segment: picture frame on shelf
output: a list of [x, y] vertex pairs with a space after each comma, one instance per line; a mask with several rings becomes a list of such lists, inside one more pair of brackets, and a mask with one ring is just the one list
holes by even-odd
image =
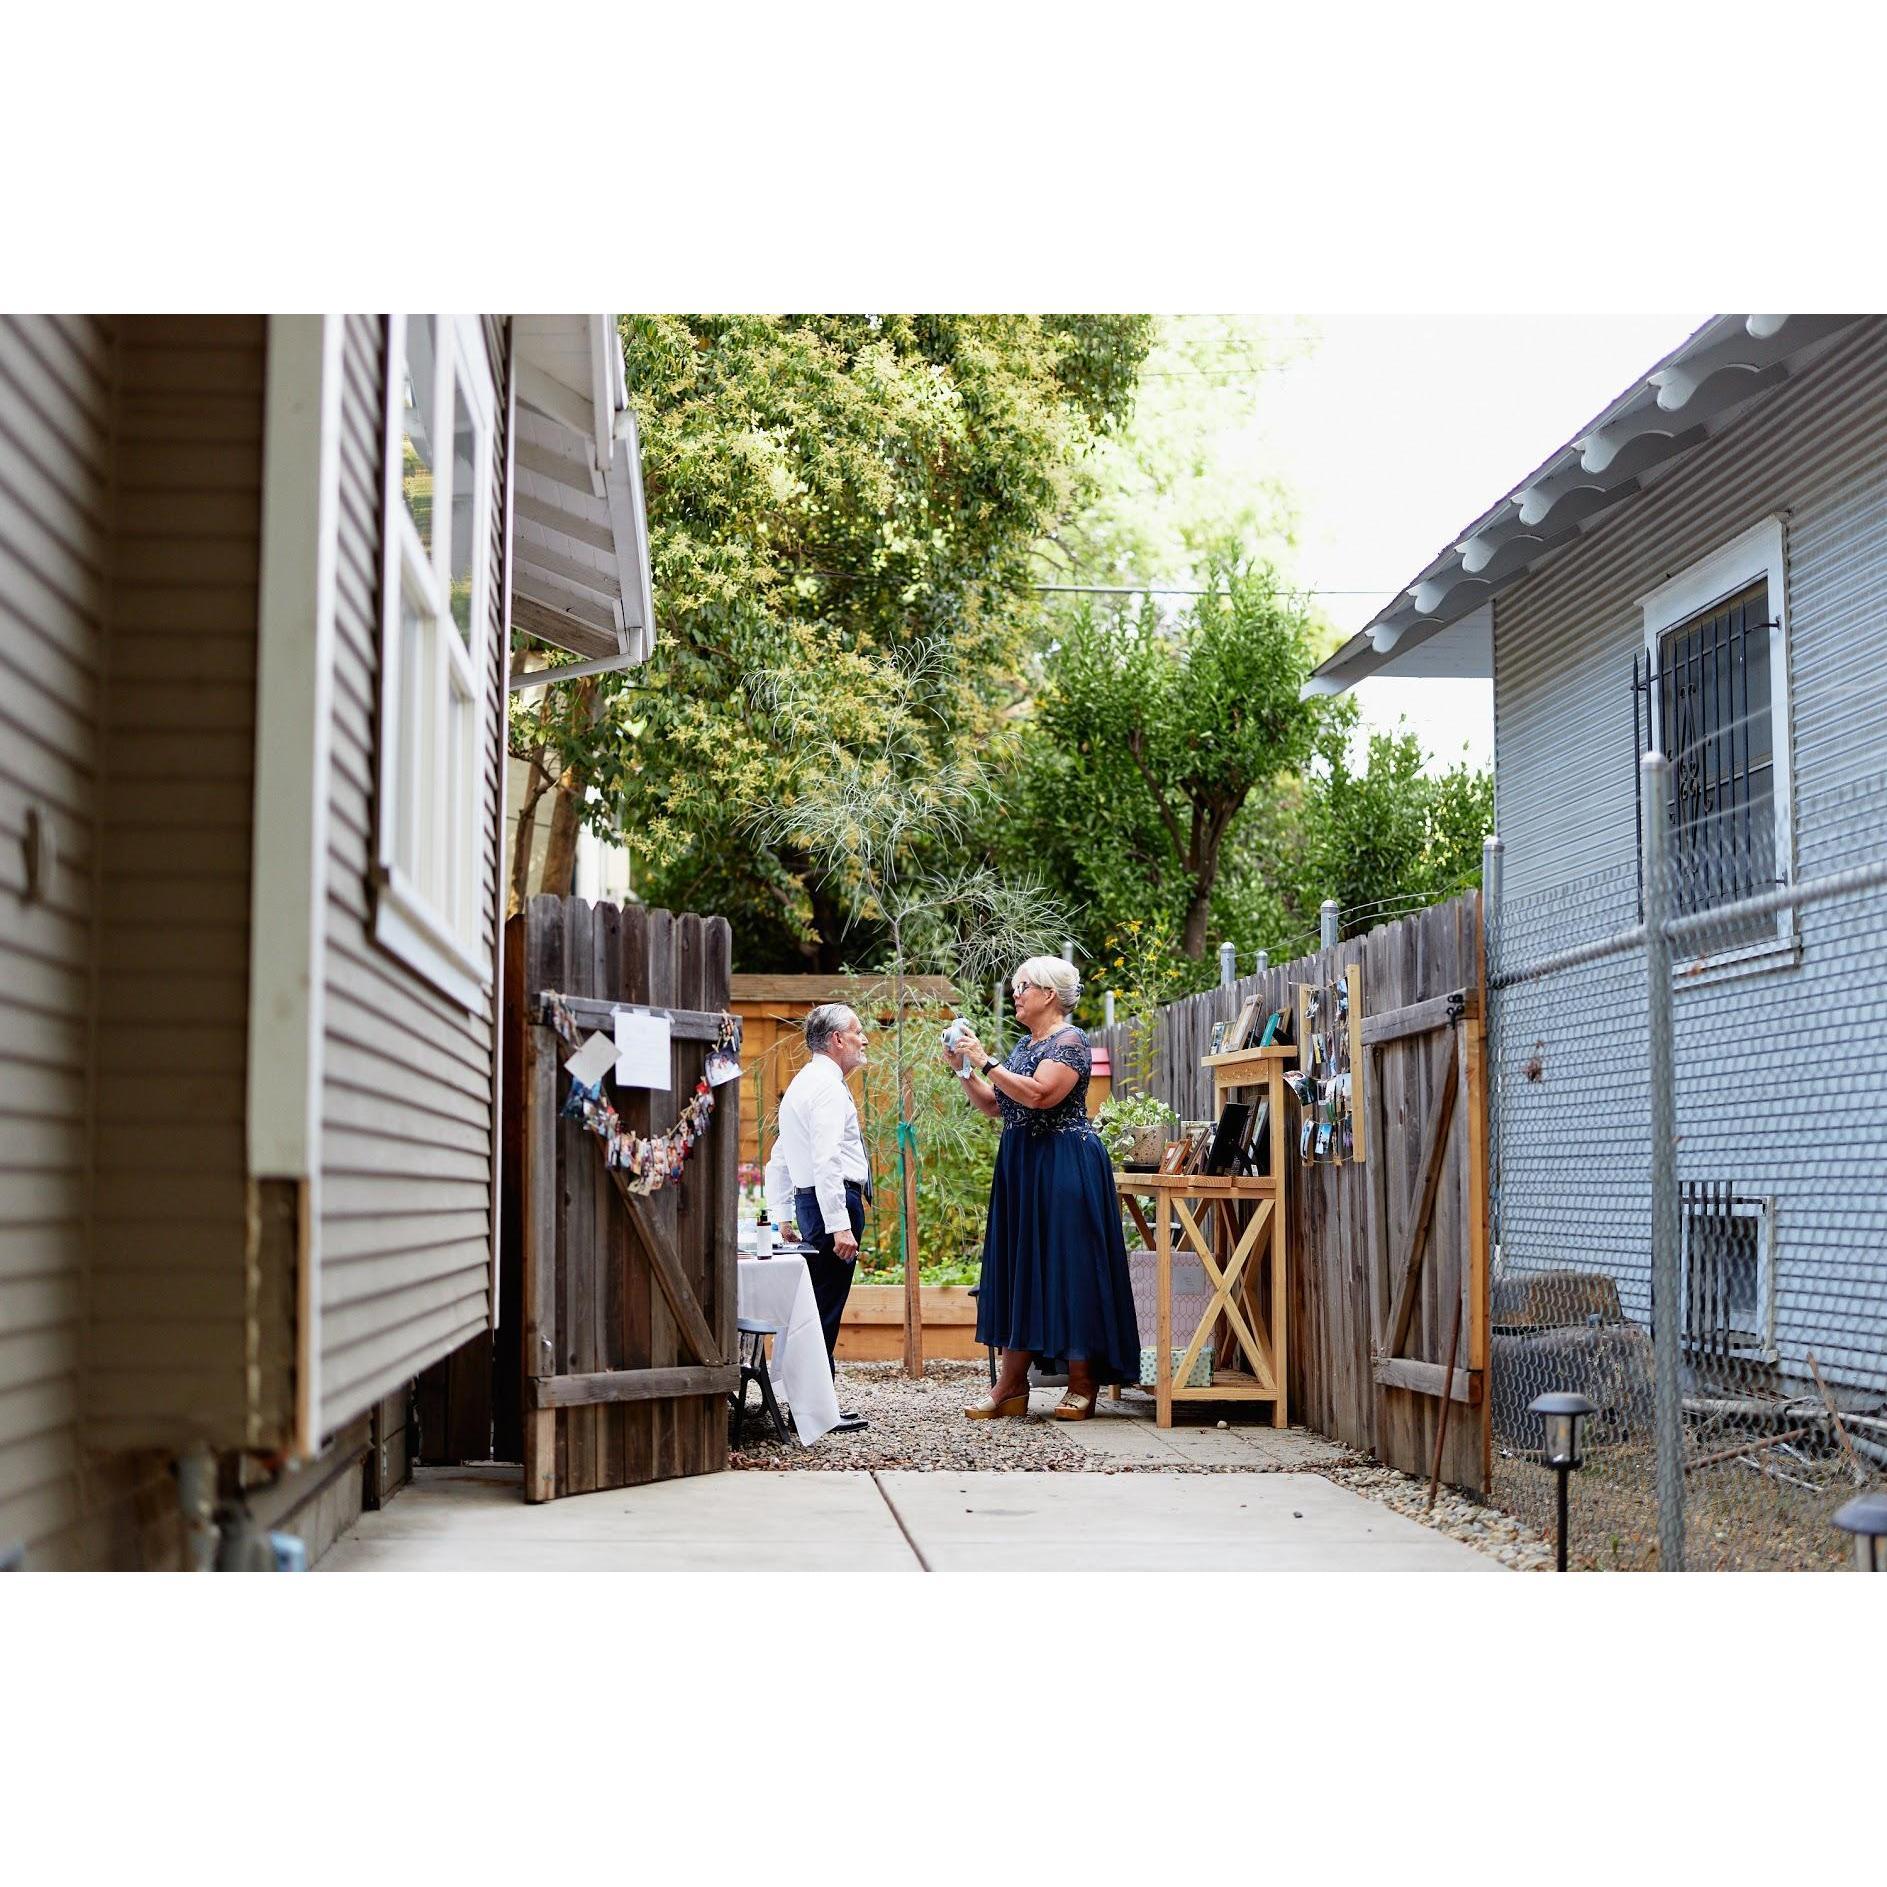
[[1251, 1103], [1227, 1100], [1215, 1124], [1203, 1170], [1208, 1175], [1228, 1176], [1238, 1172], [1244, 1163], [1246, 1138], [1253, 1110]]
[[1210, 1039], [1209, 1053], [1214, 1054], [1220, 1053], [1230, 1026], [1229, 1022], [1222, 1020], [1214, 1025]]
[[1224, 1037], [1221, 1052], [1237, 1052], [1245, 1047], [1260, 1010], [1260, 999], [1254, 996], [1246, 999]]
[[1170, 1141], [1164, 1151], [1158, 1167], [1159, 1173], [1173, 1175], [1181, 1172], [1191, 1144], [1189, 1135]]
[[1259, 1099], [1253, 1107], [1241, 1151], [1245, 1172], [1256, 1177], [1268, 1177], [1270, 1172], [1270, 1103], [1268, 1099]]
[[1206, 1171], [1206, 1162], [1210, 1152], [1215, 1123], [1210, 1121], [1191, 1123], [1186, 1160], [1180, 1169], [1183, 1174], [1200, 1175]]

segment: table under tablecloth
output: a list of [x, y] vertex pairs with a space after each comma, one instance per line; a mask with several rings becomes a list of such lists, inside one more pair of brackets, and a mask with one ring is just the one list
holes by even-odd
[[767, 1259], [739, 1258], [737, 1300], [740, 1318], [777, 1325], [780, 1333], [772, 1339], [771, 1378], [776, 1396], [789, 1408], [801, 1444], [810, 1445], [839, 1424], [840, 1412], [807, 1263], [802, 1256], [783, 1254]]

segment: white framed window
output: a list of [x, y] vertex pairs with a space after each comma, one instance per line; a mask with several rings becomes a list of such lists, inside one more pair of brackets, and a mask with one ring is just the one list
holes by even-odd
[[[1677, 909], [1685, 913], [1727, 906], [1793, 882], [1787, 584], [1783, 521], [1771, 516], [1641, 598], [1644, 640], [1641, 742], [1655, 745], [1672, 762], [1670, 803], [1662, 809], [1640, 808], [1645, 819], [1661, 811], [1669, 824]], [[1788, 910], [1732, 925], [1712, 963], [1725, 966], [1766, 962], [1797, 951], [1797, 913]]]
[[488, 689], [491, 479], [495, 424], [491, 365], [476, 317], [395, 314], [389, 324], [377, 874], [375, 939], [467, 1007], [478, 1008], [492, 981], [491, 953], [481, 927], [480, 882], [488, 838], [481, 815], [481, 743]]
[[1684, 1348], [1696, 1357], [1716, 1356], [1775, 1361], [1775, 1198], [1745, 1194], [1724, 1183], [1690, 1183], [1684, 1185], [1682, 1199], [1682, 1326]]

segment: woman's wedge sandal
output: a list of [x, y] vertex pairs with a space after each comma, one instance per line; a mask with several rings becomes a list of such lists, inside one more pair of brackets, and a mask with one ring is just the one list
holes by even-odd
[[1001, 1399], [992, 1397], [963, 1411], [967, 1419], [984, 1420], [1002, 1417], [1026, 1417], [1029, 1409], [1029, 1393], [1025, 1390], [1017, 1394]]
[[1058, 1405], [1049, 1412], [1051, 1419], [1066, 1421], [1086, 1420], [1093, 1416], [1100, 1391], [1096, 1388], [1084, 1399], [1073, 1390], [1067, 1391]]

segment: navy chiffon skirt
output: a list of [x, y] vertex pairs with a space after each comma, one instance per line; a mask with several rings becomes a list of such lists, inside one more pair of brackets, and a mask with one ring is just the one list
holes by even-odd
[[982, 1344], [1033, 1352], [1046, 1373], [1062, 1373], [1070, 1360], [1086, 1361], [1100, 1385], [1139, 1381], [1140, 1344], [1112, 1164], [1098, 1135], [1082, 1130], [1033, 1134], [1019, 1125], [1003, 1131], [995, 1165], [978, 1303], [977, 1338]]

